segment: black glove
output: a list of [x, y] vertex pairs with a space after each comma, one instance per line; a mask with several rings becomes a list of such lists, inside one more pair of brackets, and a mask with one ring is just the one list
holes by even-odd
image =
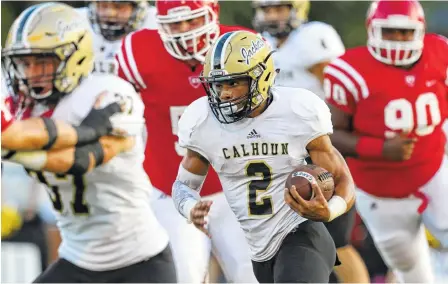
[[74, 127], [77, 133], [78, 139], [76, 146], [82, 146], [96, 141], [103, 136], [107, 135], [111, 133], [113, 129], [113, 127], [110, 121], [110, 117], [116, 113], [121, 112], [121, 106], [116, 102], [115, 102], [101, 109], [92, 108], [92, 109], [84, 119], [81, 123], [80, 126]]
[[117, 101], [101, 109], [97, 109], [93, 108], [80, 124], [81, 126], [85, 126], [93, 128], [97, 132], [98, 138], [111, 133], [113, 129], [112, 125], [110, 121], [110, 117], [116, 113], [121, 112], [121, 108]]

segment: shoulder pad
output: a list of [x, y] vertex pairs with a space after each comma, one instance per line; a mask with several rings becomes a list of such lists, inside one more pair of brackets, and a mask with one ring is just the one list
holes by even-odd
[[304, 89], [297, 89], [296, 95], [292, 96], [290, 104], [294, 113], [300, 118], [300, 127], [298, 134], [303, 137], [305, 147], [310, 141], [320, 136], [334, 133], [333, 132], [333, 127], [331, 117], [331, 113], [326, 103], [314, 93]]
[[297, 88], [291, 88], [293, 91], [290, 96], [290, 105], [292, 110], [295, 114], [303, 119], [310, 120], [318, 118], [319, 114], [329, 112], [329, 109], [325, 102], [315, 94], [307, 89]]
[[179, 143], [181, 147], [195, 146], [200, 139], [198, 130], [203, 122], [206, 120], [209, 114], [209, 108], [208, 101], [207, 97], [201, 97], [192, 103], [186, 108], [179, 121], [178, 126], [178, 131]]
[[344, 54], [345, 48], [340, 36], [332, 26], [321, 22], [310, 22], [299, 27], [298, 32], [292, 34], [294, 42], [297, 46], [297, 50], [296, 54], [300, 56], [300, 60], [305, 67], [310, 67], [316, 64], [334, 59]]

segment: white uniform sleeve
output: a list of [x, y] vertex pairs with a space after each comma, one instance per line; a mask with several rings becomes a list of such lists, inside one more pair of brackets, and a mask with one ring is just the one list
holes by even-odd
[[144, 117], [143, 119], [144, 107], [143, 102], [131, 84], [120, 78], [114, 75], [108, 74], [95, 74], [86, 79], [75, 91], [73, 94], [64, 99], [69, 99], [55, 109], [53, 117], [62, 119], [76, 125], [80, 123], [85, 118], [92, 108], [97, 98], [102, 95], [101, 103], [99, 107], [102, 108], [114, 102], [117, 102], [124, 106], [124, 111], [113, 115], [110, 119], [114, 128], [120, 130], [116, 135], [125, 136], [136, 136], [142, 134], [144, 126]]
[[297, 134], [305, 147], [313, 140], [321, 136], [331, 134], [333, 133], [333, 127], [331, 119], [331, 114], [329, 109], [325, 102], [312, 92], [304, 89], [295, 89], [298, 91], [297, 95], [292, 98], [291, 106], [293, 111], [297, 116], [299, 120], [297, 124], [301, 126], [297, 128]]
[[316, 64], [327, 61], [330, 61], [344, 54], [345, 52], [345, 48], [340, 36], [332, 26], [321, 22], [313, 22], [302, 25], [297, 40], [301, 44], [297, 44], [298, 52], [301, 61], [305, 68], [308, 68]]
[[204, 134], [199, 131], [201, 123], [204, 122], [207, 117], [208, 113], [207, 99], [208, 98], [204, 97], [197, 100], [188, 106], [185, 110], [179, 121], [178, 126], [178, 131], [179, 145], [184, 148], [192, 150], [200, 154], [205, 158], [210, 161], [207, 154], [202, 145], [204, 140]]

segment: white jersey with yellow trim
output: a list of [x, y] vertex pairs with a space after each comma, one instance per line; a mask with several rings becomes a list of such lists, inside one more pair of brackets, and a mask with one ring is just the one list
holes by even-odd
[[284, 201], [284, 193], [286, 178], [297, 166], [304, 164], [308, 153], [306, 147], [309, 142], [320, 136], [332, 133], [331, 114], [325, 102], [309, 91], [303, 89], [283, 87], [276, 87], [272, 89], [273, 100], [266, 110], [260, 115], [254, 118], [247, 118], [232, 124], [221, 124], [212, 113], [206, 97], [202, 97], [194, 102], [186, 109], [179, 122], [179, 145], [199, 153], [209, 161], [219, 176], [227, 201], [239, 221], [244, 232], [251, 250], [251, 256], [254, 261], [266, 261], [273, 257], [278, 250], [284, 238], [302, 222], [306, 220], [293, 211]]
[[344, 46], [340, 37], [334, 28], [330, 25], [320, 22], [310, 22], [301, 24], [298, 28], [291, 32], [286, 40], [281, 47], [277, 48], [277, 39], [266, 33], [262, 34], [276, 51], [273, 55], [275, 67], [280, 69], [279, 73], [276, 77], [275, 85], [302, 88], [312, 91], [320, 97], [324, 99], [324, 91], [318, 78], [308, 71], [309, 68], [316, 64], [332, 60], [344, 54], [345, 50]]
[[[82, 268], [95, 271], [106, 271], [121, 268], [147, 259], [160, 253], [168, 244], [168, 236], [157, 220], [149, 204], [151, 185], [142, 165], [144, 158], [144, 147], [141, 136], [144, 125], [143, 115], [144, 107], [143, 103], [131, 84], [118, 77], [108, 74], [94, 74], [85, 79], [72, 93], [62, 98], [54, 110], [52, 118], [78, 126], [90, 111], [98, 95], [103, 94], [103, 106], [118, 100], [125, 102], [127, 107], [126, 112], [113, 115], [112, 120], [122, 116], [131, 127], [125, 127], [129, 135], [135, 136], [135, 146], [131, 151], [120, 154], [107, 163], [96, 168], [85, 176], [61, 175], [48, 172], [30, 172], [30, 175], [47, 185], [56, 213], [57, 224], [62, 236], [62, 242], [59, 248], [59, 256]], [[40, 116], [38, 107], [33, 112], [32, 116]]]

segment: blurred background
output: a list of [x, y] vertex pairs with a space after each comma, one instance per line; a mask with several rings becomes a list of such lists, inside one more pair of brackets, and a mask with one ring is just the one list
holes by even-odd
[[[370, 1], [311, 1], [311, 5], [310, 20], [318, 20], [334, 26], [342, 38], [346, 47], [352, 47], [365, 44], [366, 36], [364, 22], [367, 9]], [[251, 27], [251, 23], [254, 12], [249, 1], [221, 0], [221, 12], [220, 19], [223, 24], [236, 25]], [[422, 1], [422, 5], [425, 11], [428, 22], [428, 31], [448, 35], [448, 1]], [[6, 38], [7, 33], [11, 24], [18, 15], [27, 7], [39, 1], [1, 1], [1, 38], [2, 46]], [[85, 5], [85, 1], [61, 1], [76, 7], [81, 7]]]
[[[20, 228], [17, 232], [2, 237], [2, 271], [1, 282], [30, 282], [57, 256], [57, 247], [59, 243], [59, 238], [52, 214], [51, 204], [44, 190], [33, 183], [22, 168], [18, 166], [6, 165], [3, 171], [2, 186], [2, 208], [17, 208], [22, 218], [17, 219], [16, 226]], [[347, 48], [366, 44], [366, 33], [364, 24], [367, 8], [370, 2], [364, 1], [311, 1], [310, 21], [317, 20], [331, 24], [341, 36]], [[384, 277], [387, 269], [375, 249], [366, 229], [358, 218], [357, 223], [352, 234], [353, 243], [362, 255], [368, 267], [373, 282], [385, 282]], [[235, 1], [225, 0], [221, 2], [221, 22], [225, 24], [251, 27], [253, 12], [250, 1]], [[423, 1], [422, 4], [426, 14], [427, 24], [427, 30], [448, 36], [448, 1]], [[1, 1], [1, 42], [3, 46], [10, 26], [16, 17], [27, 7], [36, 3], [38, 1]], [[86, 1], [62, 1], [76, 7], [86, 6]], [[220, 276], [218, 267], [215, 278], [224, 281]], [[12, 211], [5, 210], [6, 214], [16, 214]]]

